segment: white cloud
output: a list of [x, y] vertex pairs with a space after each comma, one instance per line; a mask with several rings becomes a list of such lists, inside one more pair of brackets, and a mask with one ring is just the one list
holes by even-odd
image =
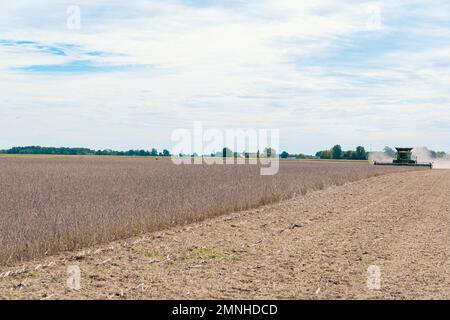
[[[445, 18], [445, 14], [435, 8], [438, 2], [428, 6], [417, 2], [380, 2], [382, 27], [378, 30], [367, 30], [367, 3], [320, 1], [269, 0], [205, 6], [191, 6], [179, 1], [75, 1], [43, 1], [20, 0], [0, 5], [0, 39], [33, 41], [49, 46], [68, 44], [76, 45], [63, 56], [30, 46], [0, 46], [0, 115], [6, 123], [6, 132], [0, 140], [0, 148], [26, 144], [57, 145], [83, 145], [102, 148], [166, 147], [170, 140], [170, 131], [181, 126], [189, 127], [193, 120], [202, 120], [211, 126], [282, 127], [282, 145], [289, 150], [311, 152], [320, 146], [339, 142], [350, 147], [361, 144], [379, 147], [392, 143], [392, 136], [402, 137], [398, 143], [415, 144], [413, 139], [427, 139], [428, 144], [450, 149], [448, 142], [439, 137], [449, 129], [433, 127], [434, 119], [449, 121], [448, 101], [450, 97], [447, 89], [450, 45], [445, 45], [440, 39], [447, 36], [448, 25], [433, 24], [433, 20]], [[134, 66], [113, 72], [95, 72], [91, 69], [76, 73], [42, 73], [26, 71], [29, 66], [62, 65], [81, 60], [102, 66]], [[66, 29], [66, 7], [75, 4], [81, 7], [81, 27], [79, 31]], [[423, 17], [426, 28], [419, 29], [409, 17]], [[433, 30], [434, 41], [426, 38], [427, 29]], [[400, 45], [409, 29], [409, 43]], [[87, 55], [88, 52], [104, 52], [100, 55]], [[414, 10], [416, 5], [421, 5], [421, 11]]]

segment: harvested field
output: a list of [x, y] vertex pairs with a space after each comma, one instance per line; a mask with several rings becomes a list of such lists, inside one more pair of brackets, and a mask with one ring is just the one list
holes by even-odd
[[234, 211], [244, 210], [290, 198], [311, 191], [385, 173], [409, 170], [404, 168], [376, 167], [363, 163], [347, 163], [290, 161], [281, 163], [280, 172], [274, 176], [261, 176], [257, 165], [191, 165], [175, 166], [170, 160], [102, 158], [40, 158], [2, 157], [0, 164], [0, 264], [7, 264], [61, 251], [76, 249], [190, 222]]
[[[379, 176], [316, 192], [256, 209], [234, 213], [229, 215], [94, 247], [77, 252], [68, 252], [9, 267], [0, 267], [0, 298], [11, 299], [283, 299], [450, 299], [450, 233], [448, 227], [450, 220], [450, 171], [428, 170]], [[78, 265], [81, 270], [81, 291], [65, 291], [66, 269], [70, 265]], [[367, 269], [370, 265], [380, 267], [381, 283], [379, 288], [371, 291], [367, 286]]]

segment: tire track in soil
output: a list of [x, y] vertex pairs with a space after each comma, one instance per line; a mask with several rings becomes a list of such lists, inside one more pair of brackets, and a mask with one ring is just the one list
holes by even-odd
[[[447, 177], [436, 175], [437, 181], [423, 180], [422, 190], [408, 196], [407, 200], [412, 210], [397, 220], [391, 233], [390, 246], [382, 248], [385, 252], [389, 252], [389, 256], [397, 256], [396, 260], [385, 261], [384, 283], [386, 288], [382, 296], [386, 298], [419, 298], [423, 299], [438, 298], [445, 298], [450, 296], [448, 276], [450, 254], [448, 244], [450, 239], [448, 229], [450, 207], [448, 201], [441, 201], [449, 196], [450, 189]], [[412, 286], [424, 288], [422, 294], [418, 297], [414, 291], [408, 288]], [[401, 207], [395, 209], [401, 211]]]
[[[308, 283], [303, 283], [304, 294], [310, 295], [315, 294], [319, 297], [328, 297], [328, 295], [339, 298], [341, 292], [346, 292], [346, 288], [355, 279], [363, 292], [366, 282], [365, 273], [361, 272], [367, 270], [365, 265], [369, 255], [367, 243], [373, 242], [375, 233], [365, 226], [371, 219], [367, 213], [376, 208], [382, 203], [391, 203], [396, 196], [391, 191], [398, 182], [391, 180], [383, 190], [388, 190], [388, 195], [378, 190], [375, 185], [375, 191], [370, 184], [355, 196], [353, 192], [353, 203], [344, 213], [340, 210], [336, 210], [324, 220], [314, 224], [311, 228], [304, 229], [303, 234], [311, 234], [315, 235], [306, 248], [303, 248], [302, 260], [308, 262], [302, 271], [315, 276], [308, 279]], [[403, 184], [400, 188], [395, 188], [397, 192], [401, 193], [411, 188], [416, 183], [411, 181]], [[373, 194], [369, 203], [360, 208], [361, 204], [367, 202], [367, 193]], [[359, 242], [349, 241], [353, 239], [360, 239]], [[333, 202], [327, 204], [332, 206]]]

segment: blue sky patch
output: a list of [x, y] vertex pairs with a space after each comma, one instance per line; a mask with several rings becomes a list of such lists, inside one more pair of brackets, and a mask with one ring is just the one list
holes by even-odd
[[63, 47], [52, 45], [48, 45], [32, 41], [21, 40], [17, 41], [10, 40], [0, 39], [0, 45], [3, 46], [12, 47], [16, 47], [25, 49], [29, 48], [33, 49], [37, 49], [50, 54], [61, 56], [66, 56], [66, 53]]
[[136, 68], [136, 66], [128, 65], [119, 65], [97, 64], [92, 61], [88, 60], [77, 60], [62, 64], [48, 65], [34, 65], [22, 68], [20, 70], [28, 72], [39, 73], [55, 73], [66, 74], [89, 73], [96, 73], [115, 72], [126, 71], [131, 69]]

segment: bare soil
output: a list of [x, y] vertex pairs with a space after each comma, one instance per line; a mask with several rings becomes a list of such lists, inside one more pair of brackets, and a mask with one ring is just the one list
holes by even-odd
[[[10, 267], [0, 268], [0, 298], [9, 299], [248, 299], [378, 299], [450, 299], [450, 170], [430, 170], [425, 171], [398, 173], [380, 176], [312, 193], [262, 208], [239, 212], [188, 225], [90, 248], [81, 252], [68, 252]], [[82, 275], [80, 291], [69, 291], [65, 289], [68, 265], [79, 265]], [[381, 271], [381, 289], [369, 290], [367, 286], [367, 268], [372, 265], [378, 266]]]

